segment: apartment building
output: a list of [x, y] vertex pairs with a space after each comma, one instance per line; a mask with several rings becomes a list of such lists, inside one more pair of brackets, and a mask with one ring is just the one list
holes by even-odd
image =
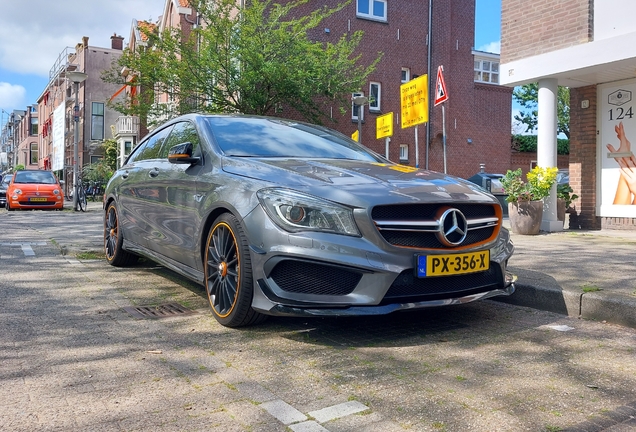
[[570, 87], [570, 155], [569, 164], [570, 184], [580, 198], [574, 202], [574, 213], [570, 213], [570, 228], [596, 229], [603, 228], [636, 230], [636, 162], [629, 141], [636, 142], [636, 113], [633, 108], [636, 94], [636, 23], [632, 18], [636, 12], [636, 3], [631, 0], [571, 0], [556, 2], [549, 0], [535, 0], [530, 8], [524, 0], [502, 0], [502, 18], [501, 81], [506, 87], [538, 82], [539, 90], [538, 113], [538, 165], [543, 166], [556, 166], [556, 97], [558, 86]]
[[73, 181], [75, 138], [75, 129], [77, 126], [78, 172], [85, 165], [96, 162], [104, 156], [101, 147], [104, 140], [114, 137], [112, 128], [120, 114], [108, 107], [107, 102], [117, 90], [117, 85], [102, 82], [101, 72], [110, 68], [112, 61], [121, 55], [123, 47], [123, 36], [112, 35], [110, 48], [93, 47], [89, 45], [89, 38], [85, 37], [74, 48], [68, 47], [62, 50], [50, 71], [48, 84], [38, 99], [39, 134], [38, 149], [38, 165], [40, 169], [52, 169], [65, 183], [66, 193], [71, 192]]

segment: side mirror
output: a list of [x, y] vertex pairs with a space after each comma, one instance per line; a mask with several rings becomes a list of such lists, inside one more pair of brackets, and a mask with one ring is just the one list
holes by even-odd
[[199, 162], [200, 158], [192, 156], [193, 151], [193, 147], [191, 142], [186, 142], [174, 146], [170, 148], [168, 156], [168, 160], [170, 163], [181, 164], [194, 164]]

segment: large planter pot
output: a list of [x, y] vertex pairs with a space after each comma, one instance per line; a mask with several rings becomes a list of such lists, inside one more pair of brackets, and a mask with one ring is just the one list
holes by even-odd
[[539, 233], [543, 214], [543, 200], [538, 201], [521, 201], [508, 204], [509, 219], [512, 232], [517, 234], [528, 235], [536, 235]]

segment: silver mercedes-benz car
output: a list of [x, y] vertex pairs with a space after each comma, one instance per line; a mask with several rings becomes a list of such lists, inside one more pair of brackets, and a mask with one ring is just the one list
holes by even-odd
[[380, 315], [395, 311], [463, 303], [499, 295], [511, 295], [516, 278], [505, 269], [514, 249], [507, 230], [502, 225], [502, 209], [497, 199], [476, 184], [452, 176], [395, 164], [343, 135], [328, 128], [280, 118], [190, 114], [169, 121], [143, 139], [107, 184], [104, 200], [104, 242], [107, 261], [114, 266], [131, 265], [141, 254], [205, 286], [214, 317], [224, 326], [235, 327], [258, 323], [268, 315]]

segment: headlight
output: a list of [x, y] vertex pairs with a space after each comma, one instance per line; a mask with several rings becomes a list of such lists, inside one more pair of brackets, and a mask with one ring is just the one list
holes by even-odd
[[261, 204], [271, 219], [284, 230], [293, 232], [306, 231], [323, 231], [354, 236], [360, 235], [354, 220], [352, 210], [344, 206], [312, 196], [289, 190], [281, 189], [264, 189], [256, 192]]
[[53, 192], [54, 195], [59, 195], [60, 193], [61, 192], [57, 189], [54, 189]]
[[22, 193], [21, 189], [14, 189], [14, 195], [18, 195], [22, 194]]

